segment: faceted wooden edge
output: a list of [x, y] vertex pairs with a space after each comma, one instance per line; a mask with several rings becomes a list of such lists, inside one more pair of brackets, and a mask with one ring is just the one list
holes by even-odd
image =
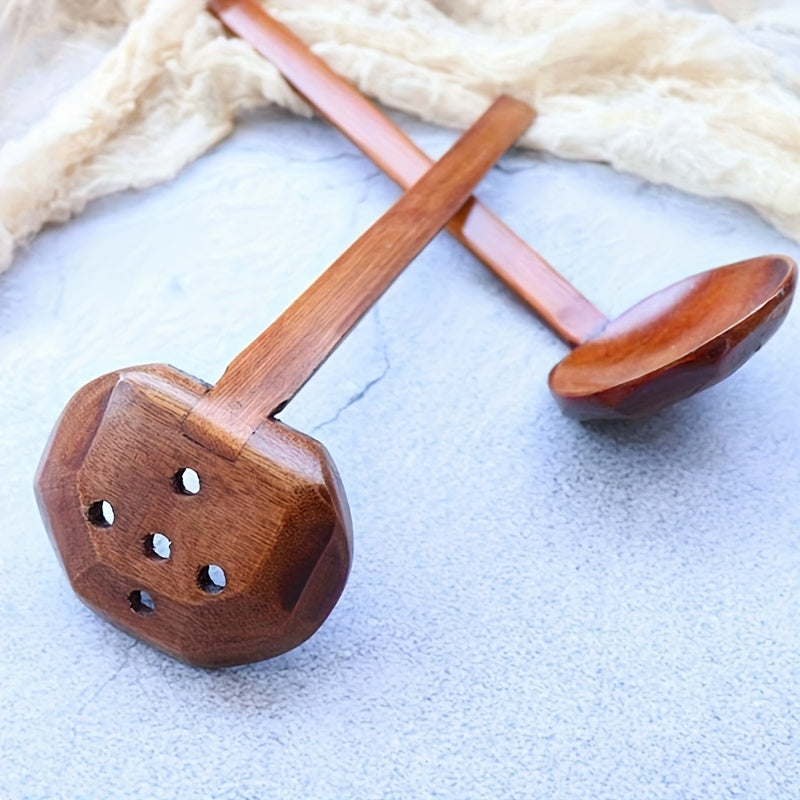
[[[322, 444], [274, 420], [255, 433], [241, 457], [270, 461], [270, 454], [262, 452], [274, 437], [297, 453], [287, 468], [302, 471], [311, 458], [317, 466], [304, 486], [294, 487], [296, 507], [281, 520], [293, 530], [319, 537], [320, 549], [314, 565], [301, 582], [281, 594], [281, 603], [274, 602], [274, 588], [262, 584], [273, 579], [276, 565], [266, 565], [270, 575], [258, 573], [249, 586], [230, 586], [217, 597], [207, 598], [155, 595], [156, 614], [136, 614], [126, 603], [136, 581], [99, 557], [91, 537], [99, 535], [87, 518], [89, 497], [80, 497], [81, 472], [115, 393], [128, 386], [150, 386], [154, 391], [183, 392], [197, 398], [207, 390], [207, 385], [167, 365], [150, 365], [111, 373], [86, 384], [70, 401], [54, 429], [39, 466], [34, 488], [46, 529], [76, 594], [100, 616], [131, 634], [177, 658], [197, 666], [216, 667], [246, 663], [276, 656], [302, 643], [316, 631], [332, 610], [344, 588], [352, 559], [352, 528], [345, 495], [333, 462]], [[252, 567], [252, 541], [241, 565]], [[167, 635], [156, 623], [168, 613]], [[226, 462], [231, 470], [242, 469], [238, 462]], [[235, 535], [227, 546], [235, 557]], [[190, 447], [200, 447], [187, 439]]]

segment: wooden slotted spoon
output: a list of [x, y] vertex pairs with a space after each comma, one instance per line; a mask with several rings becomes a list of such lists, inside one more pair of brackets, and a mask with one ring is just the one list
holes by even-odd
[[43, 518], [75, 592], [86, 604], [115, 625], [178, 658], [202, 666], [234, 665], [278, 655], [306, 640], [327, 617], [344, 588], [352, 557], [351, 523], [345, 495], [329, 455], [319, 442], [273, 419], [405, 267], [466, 200], [481, 177], [534, 119], [528, 105], [503, 97], [415, 185], [260, 336], [235, 358], [214, 388], [165, 364], [130, 368], [99, 377], [78, 391], [62, 413], [40, 464], [35, 489]]

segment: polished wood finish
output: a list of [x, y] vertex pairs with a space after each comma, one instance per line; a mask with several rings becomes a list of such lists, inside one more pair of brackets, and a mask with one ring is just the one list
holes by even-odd
[[565, 414], [582, 419], [625, 419], [647, 416], [713, 385], [727, 377], [756, 352], [781, 324], [791, 305], [798, 272], [793, 261], [784, 256], [764, 256], [691, 276], [641, 301], [608, 324], [603, 331], [572, 351], [550, 372], [549, 386]]
[[[473, 128], [287, 311], [232, 363], [216, 390], [168, 365], [135, 367], [107, 374], [79, 390], [65, 409], [42, 458], [35, 486], [43, 519], [73, 587], [84, 602], [115, 625], [175, 657], [200, 666], [215, 667], [245, 663], [275, 656], [300, 644], [325, 621], [344, 588], [352, 557], [351, 523], [345, 495], [331, 459], [320, 442], [267, 417], [293, 395], [412, 258], [464, 203], [481, 177], [531, 122], [533, 112], [520, 102], [502, 97]], [[199, 475], [199, 492], [180, 479], [186, 469]]]
[[[718, 273], [706, 273], [669, 288], [614, 321], [609, 320], [512, 231], [472, 197], [447, 226], [450, 231], [525, 300], [550, 328], [575, 350], [552, 370], [549, 385], [564, 414], [580, 419], [624, 419], [651, 414], [721, 380], [744, 363], [777, 328], [790, 307], [795, 284], [795, 268], [792, 259], [765, 257], [771, 263], [781, 263], [778, 285], [763, 274], [763, 259], [754, 259]], [[300, 39], [266, 12], [255, 0], [211, 0], [209, 6], [231, 30], [246, 39], [281, 71], [300, 94], [399, 184], [407, 187], [431, 162], [390, 120], [309, 50]], [[686, 309], [676, 302], [689, 286], [697, 288], [686, 297]], [[645, 307], [652, 322], [637, 327]], [[740, 287], [759, 285], [764, 276], [763, 292]], [[720, 320], [720, 328], [709, 330], [710, 319]], [[654, 326], [664, 330], [654, 339]], [[753, 302], [743, 311], [741, 302]], [[745, 294], [729, 298], [741, 289]]]
[[[284, 25], [272, 17], [254, 0], [212, 0], [208, 6], [231, 30], [245, 39], [276, 66], [298, 92], [325, 118], [341, 131], [391, 178], [404, 188], [412, 186], [433, 163], [402, 131], [352, 86], [333, 71]], [[466, 246], [514, 291], [570, 346], [582, 342], [605, 323], [605, 316], [528, 245], [481, 203], [472, 197], [448, 224], [447, 230]]]

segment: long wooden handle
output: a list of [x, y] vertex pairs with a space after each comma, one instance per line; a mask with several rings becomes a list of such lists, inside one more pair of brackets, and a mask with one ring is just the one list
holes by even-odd
[[[394, 180], [404, 188], [412, 186], [433, 163], [403, 132], [352, 86], [335, 73], [286, 27], [272, 17], [254, 0], [210, 0], [209, 7], [232, 31], [248, 41], [277, 67], [300, 94]], [[552, 330], [571, 347], [583, 342], [607, 322], [606, 317], [528, 245], [482, 204], [472, 197], [447, 226], [449, 232], [465, 245], [529, 305]]]
[[218, 383], [200, 400], [184, 422], [185, 434], [226, 458], [235, 459], [254, 430], [267, 418], [285, 406], [413, 258], [461, 207], [485, 173], [533, 121], [534, 113], [530, 107], [509, 97], [501, 97], [446, 154], [302, 294], [276, 321], [233, 360]]

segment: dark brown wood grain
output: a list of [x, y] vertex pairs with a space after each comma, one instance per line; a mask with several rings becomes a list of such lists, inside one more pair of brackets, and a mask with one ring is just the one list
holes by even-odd
[[[217, 667], [269, 658], [298, 645], [313, 633], [329, 614], [344, 587], [352, 558], [352, 535], [348, 506], [333, 463], [322, 445], [276, 421], [259, 428], [235, 462], [220, 458], [183, 435], [180, 423], [208, 386], [163, 364], [113, 372], [84, 387], [67, 406], [44, 455], [36, 483], [41, 512], [73, 588], [82, 600], [105, 619], [173, 656], [198, 666]], [[176, 488], [175, 474], [187, 466], [200, 476], [200, 492], [186, 496]], [[227, 584], [217, 594], [207, 591], [200, 576], [204, 568], [213, 565], [223, 570]], [[115, 521], [109, 526], [92, 524], [88, 509], [103, 500], [113, 507]], [[147, 551], [148, 538], [157, 532], [171, 540], [170, 558], [156, 559]], [[131, 594], [144, 591], [153, 599], [153, 612], [143, 613], [132, 604]]]
[[[341, 131], [374, 162], [402, 187], [409, 188], [428, 170], [432, 162], [400, 129], [352, 86], [333, 71], [285, 26], [271, 16], [254, 0], [212, 0], [208, 6], [231, 30], [250, 42], [254, 48], [271, 61], [303, 97], [325, 118]], [[479, 201], [472, 197], [448, 223], [447, 230], [466, 246], [515, 292], [570, 346], [583, 341], [606, 322], [604, 315], [537, 253]]]
[[[43, 519], [76, 594], [111, 623], [173, 656], [198, 666], [219, 667], [270, 658], [297, 646], [321, 626], [343, 591], [352, 559], [352, 529], [346, 498], [331, 458], [319, 442], [267, 416], [298, 389], [404, 267], [470, 195], [476, 183], [533, 119], [529, 107], [502, 97], [424, 177], [231, 365], [217, 393], [200, 381], [166, 365], [129, 368], [103, 376], [79, 390], [67, 406], [44, 453], [36, 479], [36, 492]], [[199, 492], [186, 481], [187, 470], [198, 476]]]

